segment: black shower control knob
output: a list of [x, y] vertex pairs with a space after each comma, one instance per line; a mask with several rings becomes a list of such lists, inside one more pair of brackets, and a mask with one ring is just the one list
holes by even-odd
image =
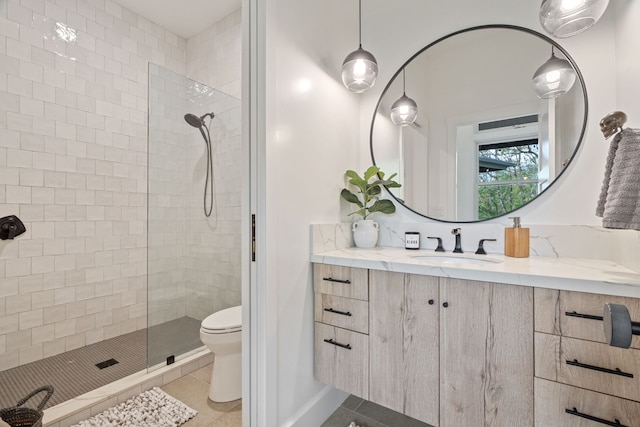
[[26, 229], [22, 221], [16, 216], [12, 215], [0, 218], [0, 240], [12, 240], [16, 237], [24, 233]]
[[429, 299], [428, 302], [429, 305], [433, 305], [435, 301], [433, 299]]
[[449, 305], [449, 303], [447, 302], [445, 302], [442, 304], [444, 308], [447, 308]]

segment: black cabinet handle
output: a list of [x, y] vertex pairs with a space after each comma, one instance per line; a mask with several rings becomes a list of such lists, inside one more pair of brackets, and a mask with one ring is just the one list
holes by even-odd
[[448, 302], [445, 302], [442, 304], [444, 308], [447, 308], [449, 306]]
[[324, 339], [324, 342], [346, 349], [350, 350], [353, 348], [349, 345], [351, 344], [342, 344], [337, 342], [332, 339]]
[[341, 283], [350, 284], [351, 282], [350, 280], [346, 279], [336, 279], [329, 277], [324, 277], [323, 280], [325, 281]]
[[582, 318], [587, 319], [603, 321], [603, 317], [601, 316], [577, 313], [576, 311], [571, 311], [573, 312], [565, 312], [566, 316]]
[[566, 362], [568, 365], [580, 367], [606, 373], [617, 375], [630, 378], [632, 378], [635, 376], [633, 374], [624, 372], [618, 368], [612, 369], [604, 368], [597, 366], [580, 363], [577, 359], [572, 360], [574, 361], [566, 360]]
[[596, 422], [610, 426], [619, 427], [626, 427], [616, 418], [614, 422], [593, 416], [579, 412], [575, 407], [572, 409], [565, 409], [566, 413], [573, 415], [590, 420]]
[[349, 312], [339, 311], [332, 308], [325, 308], [324, 311], [325, 311], [336, 314], [347, 316], [352, 316], [351, 312]]
[[429, 299], [428, 302], [429, 305], [433, 305], [435, 301], [433, 299]]

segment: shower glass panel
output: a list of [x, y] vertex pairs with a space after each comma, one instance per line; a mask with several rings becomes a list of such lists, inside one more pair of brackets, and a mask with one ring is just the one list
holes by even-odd
[[[155, 64], [149, 64], [148, 153], [148, 201], [147, 222], [148, 256], [147, 260], [148, 280], [147, 287], [148, 367], [152, 369], [165, 365], [172, 357], [177, 360], [201, 348], [199, 330], [201, 321], [214, 312], [240, 304], [240, 205], [241, 175], [240, 100]], [[207, 167], [208, 147], [202, 132], [184, 119], [185, 115], [190, 114], [200, 117], [208, 113], [214, 113], [202, 119], [210, 133], [211, 168]], [[207, 200], [203, 200], [208, 168], [214, 176], [206, 188]], [[211, 214], [207, 217], [202, 203]]]

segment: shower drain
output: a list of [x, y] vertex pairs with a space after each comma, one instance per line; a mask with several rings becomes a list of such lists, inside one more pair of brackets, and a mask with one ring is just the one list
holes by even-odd
[[119, 363], [118, 361], [112, 358], [101, 362], [100, 362], [94, 365], [100, 369], [104, 369], [111, 366]]

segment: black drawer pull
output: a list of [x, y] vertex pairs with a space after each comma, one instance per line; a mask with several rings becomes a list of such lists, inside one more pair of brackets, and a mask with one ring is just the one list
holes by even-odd
[[622, 425], [618, 419], [615, 419], [615, 422], [610, 421], [600, 418], [579, 412], [574, 406], [573, 410], [569, 409], [565, 409], [566, 413], [573, 415], [590, 420], [596, 422], [610, 426], [621, 427], [627, 427]]
[[573, 312], [565, 312], [566, 316], [583, 318], [587, 319], [603, 321], [603, 317], [601, 316], [577, 313], [576, 311], [571, 311]]
[[349, 345], [351, 344], [342, 344], [337, 342], [332, 339], [324, 339], [324, 342], [335, 345], [336, 346], [350, 350], [353, 348]]
[[630, 378], [634, 378], [634, 374], [623, 372], [619, 368], [615, 368], [615, 370], [600, 367], [581, 363], [576, 359], [572, 360], [574, 361], [566, 360], [566, 362], [568, 365], [580, 367], [606, 373], [617, 375]]
[[325, 281], [341, 283], [350, 284], [351, 282], [350, 280], [346, 279], [336, 279], [329, 277], [324, 277], [323, 280]]
[[351, 312], [349, 312], [339, 311], [332, 308], [325, 308], [324, 311], [345, 316], [352, 316]]

